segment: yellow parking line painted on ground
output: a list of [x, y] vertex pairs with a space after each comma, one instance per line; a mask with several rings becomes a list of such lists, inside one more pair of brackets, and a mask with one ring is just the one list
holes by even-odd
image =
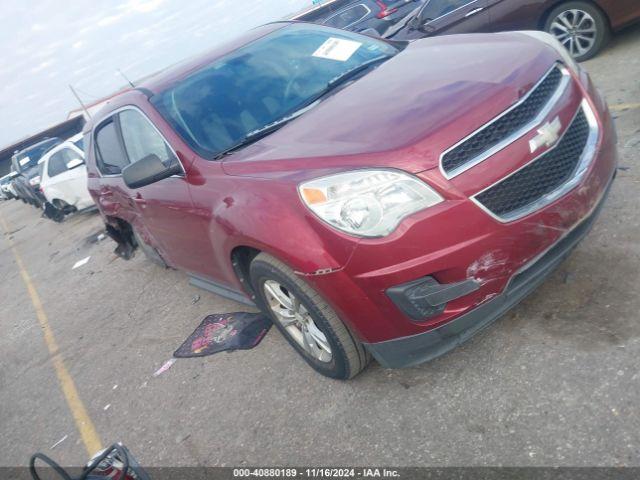
[[614, 105], [610, 106], [610, 110], [616, 112], [635, 109], [640, 109], [640, 103], [629, 103], [627, 104], [622, 104]]
[[87, 452], [91, 456], [103, 448], [100, 439], [83, 403], [78, 394], [74, 381], [66, 368], [55, 338], [50, 326], [40, 298], [20, 256], [9, 235], [9, 227], [4, 219], [0, 214], [0, 221], [10, 248], [13, 253], [23, 281], [27, 289], [39, 323], [58, 378], [60, 386], [75, 421], [76, 426], [80, 434]]

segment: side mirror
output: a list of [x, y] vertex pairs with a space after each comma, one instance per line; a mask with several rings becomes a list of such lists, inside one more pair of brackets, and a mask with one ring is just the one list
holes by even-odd
[[358, 32], [358, 33], [369, 36], [375, 38], [381, 38], [381, 35], [376, 29], [372, 28], [368, 28]]
[[129, 188], [135, 189], [158, 182], [173, 175], [181, 174], [182, 170], [177, 160], [168, 167], [164, 165], [157, 155], [151, 154], [138, 161], [125, 167], [122, 171], [123, 180]]
[[413, 30], [417, 30], [421, 28], [423, 25], [423, 23], [420, 17], [420, 15], [416, 15], [410, 19], [408, 23], [408, 27]]
[[74, 159], [70, 161], [66, 164], [68, 170], [70, 170], [76, 168], [84, 164], [84, 161], [80, 159]]
[[418, 30], [420, 31], [427, 32], [431, 30], [429, 23], [433, 21], [433, 18], [425, 18], [419, 15], [412, 18], [409, 23], [409, 27], [414, 30]]

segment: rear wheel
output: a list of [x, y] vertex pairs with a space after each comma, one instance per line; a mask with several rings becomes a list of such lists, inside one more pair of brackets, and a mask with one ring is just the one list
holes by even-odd
[[363, 370], [370, 361], [370, 356], [332, 309], [317, 292], [295, 275], [291, 269], [281, 262], [268, 254], [262, 253], [255, 257], [250, 266], [250, 276], [259, 306], [270, 316], [276, 326], [294, 348], [313, 369], [327, 377], [339, 379], [351, 379]]
[[585, 1], [571, 1], [562, 4], [551, 11], [545, 25], [545, 30], [559, 40], [577, 61], [581, 62], [592, 58], [604, 48], [610, 37], [610, 31], [607, 18], [600, 9]]
[[60, 223], [64, 220], [65, 216], [64, 211], [59, 208], [55, 205], [55, 200], [53, 203], [45, 202], [43, 208], [45, 216], [55, 222]]
[[52, 202], [53, 205], [64, 214], [66, 215], [74, 212], [77, 211], [76, 207], [69, 204], [63, 200], [59, 199], [54, 199]]

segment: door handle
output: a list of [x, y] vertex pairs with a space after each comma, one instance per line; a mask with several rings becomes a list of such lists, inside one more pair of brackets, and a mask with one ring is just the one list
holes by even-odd
[[146, 206], [147, 202], [142, 196], [140, 193], [137, 193], [133, 200], [134, 200], [135, 203], [143, 207]]
[[479, 13], [484, 10], [484, 7], [479, 7], [468, 12], [465, 16], [465, 18], [467, 18]]

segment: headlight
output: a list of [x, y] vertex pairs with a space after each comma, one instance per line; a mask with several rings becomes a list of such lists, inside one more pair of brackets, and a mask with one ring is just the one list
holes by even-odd
[[557, 39], [557, 38], [550, 34], [542, 31], [522, 31], [521, 33], [534, 38], [555, 49], [562, 58], [564, 64], [576, 73], [580, 73], [581, 68], [569, 52]]
[[378, 237], [385, 236], [392, 232], [406, 216], [442, 202], [442, 197], [427, 185], [416, 178], [405, 173], [387, 170], [357, 170], [349, 172], [333, 175], [306, 182], [299, 186], [300, 195], [304, 203], [321, 219], [337, 229], [353, 235], [368, 237]]
[[29, 180], [29, 182], [31, 186], [35, 186], [39, 184], [41, 180], [41, 178], [40, 176], [36, 176]]

